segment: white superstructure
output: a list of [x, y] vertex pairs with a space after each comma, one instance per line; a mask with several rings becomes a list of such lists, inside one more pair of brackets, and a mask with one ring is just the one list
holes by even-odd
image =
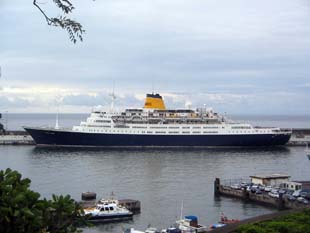
[[186, 109], [168, 110], [133, 109], [127, 109], [123, 112], [119, 113], [111, 113], [103, 111], [93, 111], [86, 121], [81, 122], [79, 126], [74, 126], [73, 131], [89, 133], [127, 134], [132, 134], [179, 135], [189, 135], [194, 134], [198, 135], [205, 134], [211, 135], [218, 134], [222, 135], [249, 134], [274, 134], [284, 132], [277, 128], [262, 128], [254, 127], [247, 123], [237, 123], [229, 122], [222, 116], [210, 110], [204, 109], [190, 110]]

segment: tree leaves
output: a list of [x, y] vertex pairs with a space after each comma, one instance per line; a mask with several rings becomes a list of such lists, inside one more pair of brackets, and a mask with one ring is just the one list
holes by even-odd
[[56, 5], [60, 8], [62, 9], [65, 14], [71, 13], [74, 8], [71, 2], [67, 0], [53, 0]]
[[83, 210], [69, 195], [63, 196], [52, 195], [52, 200], [40, 199], [40, 194], [29, 189], [31, 183], [30, 179], [22, 179], [20, 173], [8, 169], [5, 171], [0, 170], [0, 232], [6, 233], [17, 232], [45, 232], [56, 233], [78, 232], [77, 227], [87, 225], [87, 220], [83, 214]]
[[53, 0], [53, 1], [59, 9], [60, 8], [65, 15], [63, 15], [56, 17], [49, 17], [39, 5], [40, 4], [36, 1], [38, 0], [33, 0], [33, 3], [39, 10], [42, 13], [46, 20], [47, 24], [52, 26], [59, 27], [65, 30], [66, 30], [69, 35], [69, 39], [74, 43], [76, 43], [79, 39], [82, 43], [83, 39], [82, 34], [86, 32], [85, 31], [80, 23], [65, 16], [66, 15], [71, 14], [74, 9], [74, 7], [72, 3], [68, 0]]
[[276, 218], [274, 220], [262, 222], [254, 224], [249, 224], [243, 225], [238, 228], [236, 232], [239, 233], [310, 233], [310, 209], [306, 209], [302, 211], [301, 212], [287, 215], [282, 217]]

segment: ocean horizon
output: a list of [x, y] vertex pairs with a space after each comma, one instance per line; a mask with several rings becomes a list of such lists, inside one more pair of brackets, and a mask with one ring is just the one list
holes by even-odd
[[[231, 115], [226, 115], [228, 119], [233, 121], [249, 123], [255, 126], [275, 127], [288, 128], [310, 128], [310, 115], [274, 115], [236, 114]], [[51, 127], [55, 126], [56, 118], [57, 113], [3, 113], [0, 121], [4, 126], [5, 130], [23, 130], [23, 126], [34, 126], [41, 127], [45, 126]], [[59, 126], [65, 128], [70, 128], [75, 125], [79, 125], [81, 121], [85, 121], [90, 114], [88, 113], [59, 113], [58, 116]]]

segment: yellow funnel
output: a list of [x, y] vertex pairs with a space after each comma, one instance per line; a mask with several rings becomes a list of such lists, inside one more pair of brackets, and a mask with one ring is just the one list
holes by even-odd
[[159, 94], [147, 94], [144, 106], [144, 108], [150, 109], [154, 109], [165, 110], [166, 108], [164, 102], [162, 98]]

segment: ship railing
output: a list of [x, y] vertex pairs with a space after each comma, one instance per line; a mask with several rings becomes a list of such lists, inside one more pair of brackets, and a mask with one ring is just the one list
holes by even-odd
[[291, 129], [280, 129], [281, 133], [288, 133], [292, 134], [293, 130]]
[[249, 183], [251, 183], [251, 179], [247, 177], [246, 178], [242, 178], [226, 179], [221, 179], [221, 185], [225, 186], [229, 186], [237, 184], [239, 185], [243, 183], [251, 184]]

